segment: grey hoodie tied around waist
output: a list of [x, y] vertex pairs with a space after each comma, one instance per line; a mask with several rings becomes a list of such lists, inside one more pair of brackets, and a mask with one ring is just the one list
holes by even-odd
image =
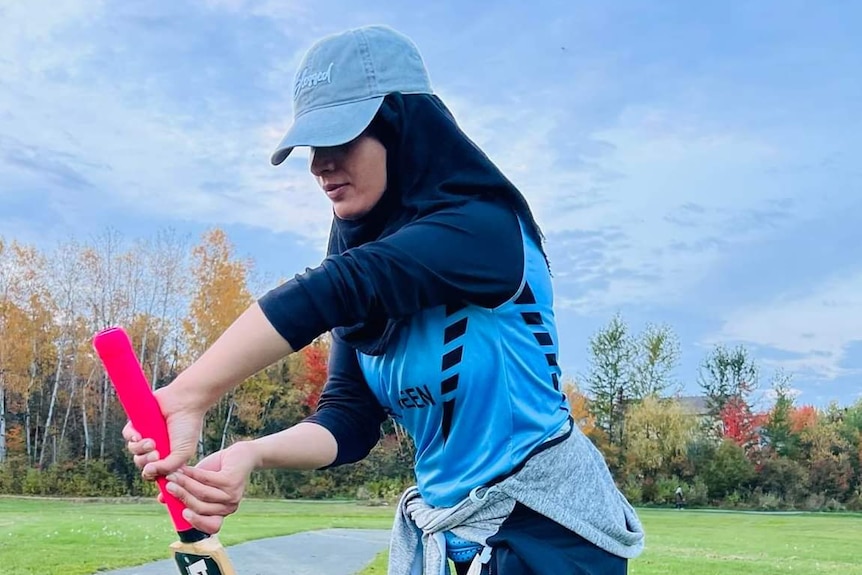
[[[553, 520], [610, 553], [629, 559], [639, 556], [644, 546], [644, 530], [635, 511], [616, 486], [600, 452], [580, 430], [575, 428], [566, 440], [535, 455], [517, 473], [490, 487], [476, 487], [468, 497], [452, 507], [436, 509], [425, 502], [414, 485], [402, 495], [396, 513], [390, 544], [389, 575], [449, 575], [444, 532], [450, 531], [458, 537], [485, 546], [488, 538], [495, 534], [518, 502]], [[470, 572], [479, 572], [480, 562], [487, 561], [489, 549], [485, 549], [473, 562]]]

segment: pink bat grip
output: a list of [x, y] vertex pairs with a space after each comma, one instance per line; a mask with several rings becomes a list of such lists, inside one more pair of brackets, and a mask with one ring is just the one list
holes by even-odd
[[[94, 336], [93, 345], [102, 362], [128, 417], [137, 431], [145, 438], [153, 439], [160, 457], [165, 458], [170, 452], [170, 442], [166, 424], [159, 405], [152, 391], [132, 346], [129, 336], [122, 327], [112, 327], [99, 332]], [[185, 508], [184, 504], [166, 490], [166, 478], [158, 477], [157, 483], [165, 501], [176, 530], [180, 533], [195, 528], [181, 515]]]

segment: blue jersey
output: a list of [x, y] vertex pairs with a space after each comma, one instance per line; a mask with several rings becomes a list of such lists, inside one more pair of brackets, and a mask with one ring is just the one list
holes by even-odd
[[511, 209], [491, 202], [472, 202], [457, 209], [440, 211], [409, 225], [391, 236], [326, 259], [322, 266], [297, 277], [261, 298], [261, 308], [276, 328], [296, 350], [327, 328], [350, 325], [375, 313], [400, 319], [399, 328], [382, 355], [363, 355], [336, 337], [333, 341], [328, 380], [315, 414], [308, 418], [330, 430], [339, 445], [335, 466], [363, 458], [379, 439], [379, 425], [388, 416], [405, 426], [416, 444], [415, 471], [420, 492], [432, 505], [447, 506], [464, 497], [472, 488], [512, 471], [529, 453], [561, 429], [568, 419], [568, 404], [560, 388], [560, 371], [551, 279], [543, 254]]
[[466, 496], [470, 489], [507, 473], [524, 460], [529, 452], [562, 428], [568, 417], [567, 403], [560, 390], [560, 374], [551, 282], [543, 256], [534, 243], [523, 234], [526, 264], [520, 288], [511, 298], [493, 309], [474, 305], [443, 305], [421, 311], [409, 318], [383, 356], [360, 355], [359, 364], [370, 389], [389, 415], [409, 432], [415, 442], [417, 487], [430, 505], [449, 506]]

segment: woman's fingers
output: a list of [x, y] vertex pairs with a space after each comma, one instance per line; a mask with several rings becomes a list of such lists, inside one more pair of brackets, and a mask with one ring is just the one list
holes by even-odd
[[158, 453], [155, 449], [155, 443], [152, 439], [146, 438], [142, 438], [129, 421], [124, 427], [122, 431], [122, 435], [126, 441], [126, 450], [133, 455], [134, 465], [141, 470], [147, 463], [158, 461]]
[[190, 509], [186, 509], [183, 513], [184, 518], [195, 528], [203, 532], [211, 535], [215, 534], [220, 530], [224, 520], [224, 516], [214, 515], [200, 515], [194, 512]]
[[204, 462], [195, 467], [187, 466], [181, 471], [185, 476], [199, 483], [224, 489], [234, 487], [234, 481], [225, 471], [220, 469], [212, 470], [201, 466]]
[[233, 498], [230, 493], [230, 485], [216, 485], [204, 483], [190, 475], [190, 468], [186, 468], [183, 472], [174, 473], [168, 476], [168, 487], [170, 490], [172, 484], [177, 486], [183, 489], [201, 502], [226, 504], [232, 502]]
[[146, 438], [145, 439], [136, 441], [127, 441], [127, 450], [134, 455], [144, 455], [154, 450], [155, 448], [155, 444], [153, 440]]
[[140, 436], [132, 425], [130, 421], [125, 424], [122, 430], [122, 434], [123, 438], [127, 441], [140, 441], [141, 437]]
[[230, 493], [216, 487], [203, 484], [180, 473], [170, 474], [167, 486], [168, 492], [182, 502], [188, 509], [201, 516], [209, 516], [214, 515], [223, 516], [236, 512], [239, 502]]
[[134, 463], [137, 468], [141, 469], [147, 464], [159, 460], [159, 453], [156, 451], [151, 451], [143, 455], [135, 455], [133, 458]]

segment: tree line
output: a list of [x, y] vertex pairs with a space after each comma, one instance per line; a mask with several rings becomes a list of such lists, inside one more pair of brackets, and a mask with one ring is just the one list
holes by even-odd
[[[195, 241], [166, 228], [145, 239], [129, 240], [113, 229], [84, 242], [69, 240], [49, 252], [0, 237], [0, 493], [89, 496], [153, 495], [153, 485], [141, 482], [122, 443], [121, 430], [127, 420], [92, 348], [92, 335], [107, 326], [122, 325], [129, 333], [153, 389], [167, 384], [217, 338], [253, 300], [254, 262], [238, 257], [225, 231], [214, 227]], [[650, 325], [635, 335], [618, 314], [590, 339], [587, 374], [566, 378], [566, 393], [578, 424], [604, 454], [621, 489], [636, 504], [667, 504], [678, 485], [683, 487], [689, 505], [744, 505], [763, 508], [860, 508], [862, 404], [821, 409], [795, 404], [788, 375], [779, 372], [768, 386], [773, 402], [767, 410], [756, 410], [751, 397], [760, 388], [759, 369], [745, 347], [715, 347], [704, 359], [698, 375], [700, 398], [683, 398], [675, 378], [680, 356], [679, 342], [671, 327]], [[328, 338], [324, 335], [306, 348], [247, 380], [208, 411], [197, 451], [202, 456], [242, 438], [269, 434], [294, 424], [314, 410], [327, 375]], [[248, 491], [251, 496], [393, 498], [412, 481], [412, 446], [401, 429], [388, 421], [378, 447], [361, 463], [321, 472], [268, 471], [254, 474]]]
[[[253, 262], [238, 257], [226, 233], [218, 228], [207, 231], [197, 242], [166, 228], [144, 240], [129, 240], [113, 229], [84, 242], [66, 241], [48, 253], [22, 243], [0, 239], [0, 493], [43, 495], [151, 495], [154, 487], [141, 482], [120, 438], [126, 418], [91, 344], [94, 333], [108, 326], [121, 325], [128, 331], [145, 372], [154, 389], [167, 384], [216, 339], [252, 301]], [[246, 381], [208, 411], [197, 451], [202, 456], [241, 438], [276, 432], [301, 420], [314, 409], [327, 374], [328, 339], [324, 337]], [[395, 491], [409, 480], [411, 452], [400, 430], [386, 428], [386, 436], [368, 462], [323, 474], [272, 472], [257, 474], [250, 488], [251, 494], [314, 497], [355, 493], [358, 486], [373, 496]]]
[[[602, 451], [622, 491], [635, 504], [672, 504], [676, 488], [681, 486], [689, 506], [721, 505], [762, 509], [862, 510], [862, 399], [847, 407], [833, 402], [826, 407], [798, 404], [791, 385], [792, 375], [778, 369], [767, 383], [761, 381], [762, 370], [745, 346], [715, 345], [703, 358], [697, 374], [698, 396], [682, 396], [680, 383], [673, 378], [680, 359], [679, 341], [671, 327], [650, 325], [636, 335], [618, 313], [590, 339], [589, 368], [578, 380], [568, 379], [566, 389], [575, 417], [584, 431]], [[765, 396], [767, 401], [755, 401], [758, 394]]]

